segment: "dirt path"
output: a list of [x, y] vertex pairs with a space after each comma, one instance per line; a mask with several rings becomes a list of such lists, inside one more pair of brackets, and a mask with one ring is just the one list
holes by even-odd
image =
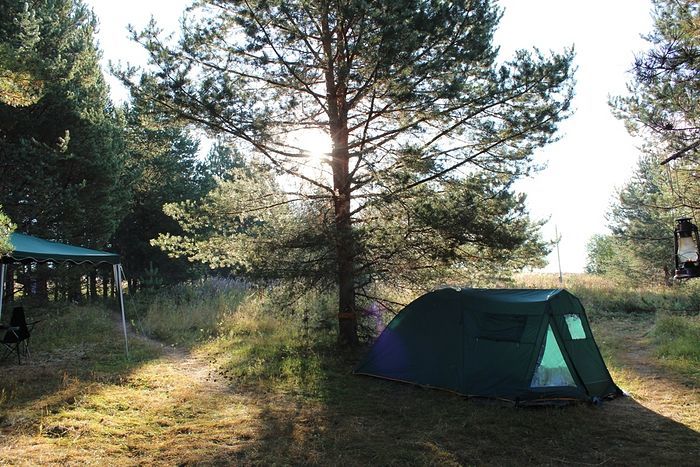
[[689, 379], [673, 373], [661, 365], [658, 359], [654, 354], [649, 335], [651, 324], [642, 321], [621, 323], [614, 331], [620, 337], [621, 341], [618, 345], [619, 349], [614, 358], [619, 376], [615, 375], [623, 389], [629, 392], [633, 399], [650, 409], [696, 430], [700, 432], [700, 422], [696, 416], [700, 411], [700, 389]]
[[[211, 359], [200, 353], [191, 352], [183, 348], [167, 345], [162, 342], [145, 335], [135, 332], [130, 325], [127, 329], [128, 337], [130, 341], [137, 340], [162, 353], [160, 360], [168, 365], [185, 380], [189, 380], [191, 384], [195, 384], [199, 386], [206, 387], [206, 391], [214, 393], [230, 393], [231, 389], [224, 378], [220, 377], [218, 370]], [[122, 328], [120, 320], [117, 324], [121, 333]]]

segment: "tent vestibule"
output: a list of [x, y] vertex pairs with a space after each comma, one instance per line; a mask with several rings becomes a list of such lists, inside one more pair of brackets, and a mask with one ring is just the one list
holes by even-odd
[[95, 265], [105, 263], [113, 266], [114, 279], [119, 293], [120, 307], [125, 343], [125, 350], [128, 358], [128, 342], [122, 284], [121, 285], [123, 271], [118, 254], [84, 248], [46, 240], [19, 233], [12, 233], [10, 236], [11, 252], [0, 256], [0, 318], [2, 317], [3, 295], [8, 263], [41, 263], [50, 262], [54, 263], [91, 264]]

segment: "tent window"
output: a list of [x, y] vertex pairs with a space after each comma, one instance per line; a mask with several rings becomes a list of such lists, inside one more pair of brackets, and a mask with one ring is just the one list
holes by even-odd
[[580, 316], [575, 314], [568, 314], [564, 316], [568, 329], [571, 339], [575, 340], [582, 339], [586, 339], [586, 334], [581, 322]]
[[519, 342], [524, 332], [527, 321], [527, 316], [517, 315], [486, 313], [477, 313], [478, 334], [476, 337], [490, 340], [499, 341]]
[[531, 383], [531, 387], [535, 388], [542, 387], [551, 387], [576, 386], [565, 360], [554, 335], [550, 324], [548, 329], [545, 343], [542, 348], [539, 355], [535, 371]]

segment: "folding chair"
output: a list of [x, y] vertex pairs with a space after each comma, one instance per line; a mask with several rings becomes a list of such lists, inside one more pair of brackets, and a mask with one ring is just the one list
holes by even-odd
[[13, 353], [17, 353], [18, 364], [21, 364], [21, 355], [24, 354], [28, 359], [29, 355], [28, 341], [34, 327], [39, 321], [27, 323], [23, 307], [19, 306], [14, 308], [11, 317], [9, 326], [2, 326], [6, 331], [1, 343], [5, 346], [5, 353], [2, 358], [3, 360]]

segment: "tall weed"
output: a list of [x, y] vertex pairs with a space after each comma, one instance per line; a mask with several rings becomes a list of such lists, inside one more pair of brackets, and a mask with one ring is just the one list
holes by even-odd
[[249, 294], [250, 288], [248, 284], [235, 280], [216, 278], [209, 278], [196, 284], [183, 284], [162, 289], [158, 293], [139, 298], [147, 302], [145, 306], [140, 307], [141, 311], [135, 321], [141, 331], [145, 334], [173, 345], [190, 345], [218, 335], [223, 321], [236, 310], [241, 301]]
[[550, 274], [524, 274], [517, 277], [515, 283], [515, 287], [532, 288], [558, 288], [563, 286], [580, 298], [590, 317], [594, 317], [598, 314], [618, 313], [622, 314], [668, 312], [690, 314], [698, 314], [700, 310], [700, 285], [693, 282], [679, 283], [671, 287], [663, 286], [648, 286], [644, 285], [632, 286], [614, 282], [607, 278], [584, 274], [565, 274], [563, 284], [559, 284], [558, 275]]

